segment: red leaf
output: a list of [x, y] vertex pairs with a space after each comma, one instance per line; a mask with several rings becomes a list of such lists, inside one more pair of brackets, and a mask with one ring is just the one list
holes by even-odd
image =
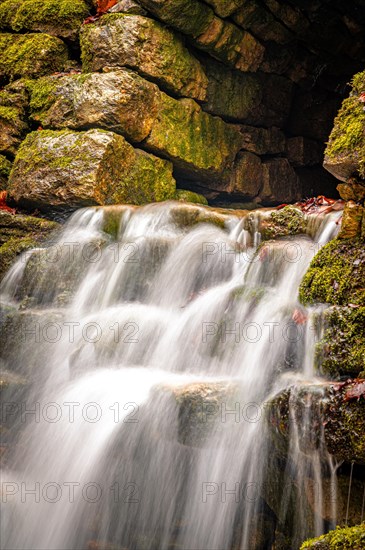
[[358, 399], [361, 397], [365, 397], [365, 380], [355, 380], [353, 385], [348, 389], [346, 391], [344, 397], [344, 401], [349, 401], [356, 398]]
[[97, 3], [97, 11], [95, 16], [90, 16], [86, 19], [84, 20], [83, 24], [87, 24], [92, 23], [96, 21], [103, 15], [107, 13], [110, 8], [117, 4], [118, 0], [98, 0]]
[[3, 210], [8, 212], [12, 214], [15, 214], [16, 210], [7, 206], [6, 201], [7, 196], [7, 192], [5, 191], [0, 191], [0, 210]]

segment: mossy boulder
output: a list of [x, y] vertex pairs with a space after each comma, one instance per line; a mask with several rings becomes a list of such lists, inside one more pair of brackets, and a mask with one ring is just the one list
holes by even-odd
[[66, 46], [60, 39], [42, 33], [19, 35], [4, 33], [0, 35], [0, 77], [4, 79], [12, 79], [24, 77], [35, 78], [48, 74], [63, 70], [67, 64], [68, 60], [68, 51]]
[[82, 55], [83, 68], [85, 72], [98, 71], [106, 67], [130, 67], [158, 82], [164, 89], [177, 95], [202, 100], [206, 97], [207, 78], [200, 63], [189, 51], [184, 45], [180, 37], [158, 22], [142, 16], [126, 14], [110, 14], [102, 17], [97, 23], [83, 26], [80, 36]]
[[322, 536], [305, 541], [301, 547], [301, 550], [362, 550], [365, 546], [365, 522], [360, 525], [352, 527], [345, 527], [343, 528], [339, 527]]
[[175, 168], [181, 173], [197, 179], [205, 179], [211, 183], [215, 179], [220, 182], [223, 171], [231, 166], [236, 155], [240, 148], [241, 138], [239, 132], [235, 126], [228, 124], [218, 117], [214, 117], [203, 111], [195, 101], [188, 99], [175, 100], [165, 94], [161, 94], [157, 119], [144, 143], [145, 147], [149, 150], [172, 160]]
[[82, 22], [89, 14], [89, 8], [87, 4], [84, 0], [6, 0], [0, 4], [0, 28], [6, 30], [12, 30], [18, 32], [30, 31], [35, 32], [43, 32], [51, 35], [74, 40], [77, 36]]
[[321, 374], [333, 379], [345, 377], [351, 377], [355, 378], [365, 371], [365, 307], [354, 308], [333, 306], [324, 312], [322, 321], [324, 326], [323, 338], [316, 344], [316, 355], [315, 360], [317, 368]]
[[339, 112], [335, 120], [333, 129], [328, 142], [325, 155], [324, 167], [338, 179], [345, 181], [352, 176], [358, 176], [365, 180], [365, 117], [364, 104], [361, 99], [361, 94], [365, 93], [365, 70], [355, 76], [352, 81], [352, 89], [349, 97], [345, 99]]
[[9, 176], [11, 170], [12, 164], [5, 156], [0, 154], [0, 191], [5, 190], [6, 190]]
[[338, 237], [340, 239], [350, 239], [358, 237], [361, 235], [362, 222], [364, 214], [364, 207], [350, 200], [345, 205], [342, 218], [341, 227]]
[[323, 247], [315, 256], [300, 285], [299, 294], [300, 300], [304, 304], [324, 303], [345, 306], [349, 304], [361, 305], [365, 303], [365, 252], [362, 239], [348, 240], [335, 239]]
[[208, 202], [206, 198], [202, 195], [189, 190], [178, 189], [177, 191], [176, 189], [175, 199], [181, 202], [188, 202], [197, 204], [208, 205]]
[[33, 85], [30, 105], [32, 118], [46, 128], [60, 129], [67, 128], [80, 130], [95, 127], [110, 129], [123, 135], [133, 142], [139, 142], [146, 138], [150, 133], [157, 114], [160, 91], [156, 85], [142, 78], [137, 74], [127, 69], [120, 69], [112, 72], [62, 76], [54, 76], [41, 78]]
[[16, 203], [46, 210], [52, 208], [75, 208], [83, 206], [124, 203], [137, 204], [165, 200], [173, 197], [175, 193], [175, 181], [172, 175], [172, 165], [167, 161], [133, 148], [123, 137], [111, 132], [93, 129], [86, 132], [60, 131], [42, 131], [28, 134], [21, 146], [15, 159], [9, 182], [9, 195]]
[[27, 123], [28, 93], [27, 86], [23, 80], [18, 80], [4, 88], [0, 93], [0, 152], [12, 156], [14, 156], [29, 127]]
[[34, 247], [48, 237], [54, 231], [59, 227], [59, 224], [45, 219], [15, 214], [11, 214], [5, 211], [0, 210], [0, 257], [1, 261], [0, 278], [1, 279], [19, 254], [24, 251]]

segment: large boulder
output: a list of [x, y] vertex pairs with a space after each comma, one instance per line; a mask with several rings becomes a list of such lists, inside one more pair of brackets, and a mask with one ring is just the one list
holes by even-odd
[[0, 4], [0, 29], [10, 29], [17, 32], [31, 31], [34, 32], [42, 32], [63, 38], [74, 39], [77, 37], [82, 21], [86, 18], [89, 12], [89, 8], [85, 0], [6, 0]]
[[67, 64], [68, 58], [68, 51], [66, 46], [60, 39], [41, 33], [20, 35], [4, 33], [0, 35], [0, 48], [1, 52], [0, 61], [0, 77], [4, 79], [13, 79], [17, 77], [37, 77], [63, 70]]
[[18, 204], [35, 206], [43, 210], [51, 208], [75, 208], [83, 206], [124, 203], [142, 204], [148, 202], [161, 201], [173, 197], [175, 193], [175, 181], [172, 175], [172, 165], [167, 161], [133, 148], [123, 137], [111, 132], [99, 130], [90, 130], [86, 132], [60, 131], [45, 131], [29, 133], [21, 146], [15, 160], [9, 183], [9, 195]]
[[33, 120], [39, 122], [43, 128], [61, 129], [66, 128], [78, 130], [94, 127], [109, 129], [121, 134], [133, 142], [139, 142], [145, 139], [150, 133], [157, 116], [160, 91], [156, 85], [142, 78], [131, 70], [123, 69], [104, 73], [91, 73], [83, 75], [52, 76], [39, 79], [33, 87], [30, 105]]
[[185, 46], [180, 38], [160, 23], [142, 16], [125, 14], [111, 14], [103, 17], [96, 23], [84, 26], [80, 35], [82, 54], [83, 68], [85, 72], [98, 71], [106, 67], [129, 67], [149, 77], [157, 82], [168, 91], [179, 96], [189, 97], [200, 100], [204, 100], [206, 95], [207, 78], [201, 65]]
[[363, 95], [365, 92], [365, 71], [357, 74], [352, 81], [352, 90], [350, 96], [344, 101], [335, 121], [326, 150], [325, 155], [324, 167], [337, 178], [342, 181], [346, 181], [352, 176], [359, 176], [365, 180], [365, 116]]
[[110, 129], [123, 135], [133, 142], [143, 142], [141, 146], [156, 154], [172, 161], [175, 169], [195, 179], [215, 177], [219, 179], [224, 170], [230, 167], [240, 146], [241, 138], [238, 129], [218, 118], [205, 113], [195, 101], [186, 98], [177, 100], [160, 91], [156, 85], [149, 82], [127, 69], [121, 69], [111, 73], [47, 77], [39, 80], [33, 89], [31, 104], [34, 119], [40, 122], [44, 128], [61, 128], [82, 129], [94, 126]]
[[142, 5], [161, 20], [189, 37], [196, 47], [208, 52], [214, 57], [233, 67], [242, 71], [255, 71], [259, 68], [264, 56], [264, 47], [254, 36], [233, 24], [216, 16], [213, 10], [204, 3], [197, 0], [190, 1], [178, 0], [169, 3], [164, 0], [141, 0]]

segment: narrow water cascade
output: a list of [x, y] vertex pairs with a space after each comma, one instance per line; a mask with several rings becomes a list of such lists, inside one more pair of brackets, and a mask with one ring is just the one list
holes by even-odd
[[[337, 234], [341, 212], [322, 214], [307, 226], [309, 233], [260, 243], [259, 211], [240, 217], [232, 214], [215, 223], [190, 223], [188, 208], [177, 208], [172, 202], [138, 207], [89, 208], [77, 211], [49, 245], [24, 253], [2, 281], [1, 297], [4, 314], [20, 315], [18, 349], [2, 367], [21, 375], [31, 372], [32, 383], [25, 393], [7, 399], [5, 412], [18, 434], [3, 471], [1, 549], [64, 550], [111, 548], [141, 550], [163, 549], [206, 550], [271, 548], [277, 523], [267, 503], [276, 499], [282, 518], [294, 515], [290, 535], [293, 550], [308, 536], [321, 534], [330, 527], [323, 519], [323, 479], [329, 480], [333, 497], [331, 526], [336, 525], [336, 464], [327, 451], [323, 437], [315, 438], [310, 427], [321, 419], [316, 396], [323, 393], [321, 380], [314, 373], [314, 353], [323, 307], [305, 308], [298, 303], [298, 286], [316, 251]], [[293, 388], [289, 403], [290, 441], [282, 479], [276, 478], [273, 445], [267, 426], [266, 403], [288, 387]]]

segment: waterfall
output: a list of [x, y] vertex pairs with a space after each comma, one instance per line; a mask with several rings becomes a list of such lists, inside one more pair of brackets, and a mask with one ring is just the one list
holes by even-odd
[[[20, 318], [17, 351], [9, 354], [5, 368], [24, 376], [31, 372], [31, 383], [21, 404], [14, 395], [5, 404], [5, 413], [15, 423], [19, 433], [2, 474], [2, 505], [1, 548], [36, 550], [121, 549], [145, 550], [160, 549], [209, 550], [270, 548], [276, 525], [263, 494], [272, 492], [274, 465], [265, 420], [265, 404], [270, 396], [294, 383], [298, 385], [297, 399], [301, 400], [300, 381], [310, 381], [319, 393], [321, 386], [313, 367], [315, 336], [310, 320], [319, 310], [306, 310], [298, 304], [298, 286], [316, 250], [336, 235], [339, 213], [328, 214], [318, 220], [316, 233], [261, 243], [256, 222], [251, 233], [242, 219], [233, 215], [218, 224], [190, 222], [184, 209], [169, 203], [142, 207], [89, 208], [76, 212], [53, 242], [22, 255], [3, 280], [0, 293], [4, 311]], [[310, 522], [305, 514], [297, 514], [293, 549], [303, 535], [321, 533], [325, 527], [319, 518], [322, 468], [334, 468], [321, 440], [304, 457], [300, 440], [309, 440], [310, 415], [319, 414], [315, 407], [308, 407], [299, 419], [291, 409], [293, 430], [283, 483], [275, 491], [283, 517], [300, 504], [286, 489], [288, 479], [298, 486], [309, 478], [315, 482], [319, 497]], [[194, 415], [182, 415], [186, 403], [193, 403]], [[222, 391], [226, 398], [214, 399]], [[306, 525], [314, 525], [308, 534]]]

